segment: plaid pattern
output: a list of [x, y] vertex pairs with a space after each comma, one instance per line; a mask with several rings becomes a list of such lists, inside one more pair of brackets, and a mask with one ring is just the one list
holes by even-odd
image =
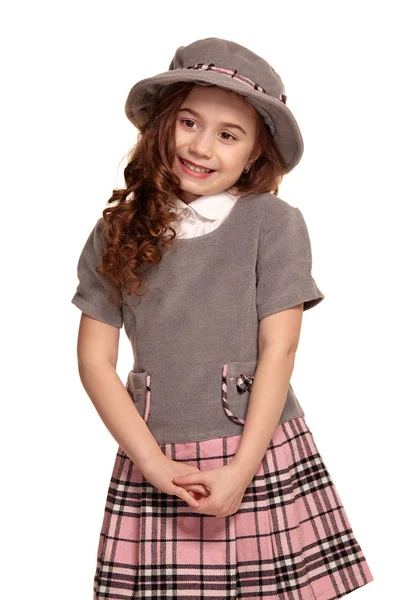
[[[223, 518], [194, 513], [183, 500], [164, 493], [148, 483], [127, 455], [119, 446], [112, 474], [98, 548], [97, 563], [94, 581], [94, 599], [153, 599], [176, 598], [190, 600], [205, 598], [219, 599], [334, 600], [374, 580], [363, 553], [354, 535], [339, 496], [315, 444], [314, 438], [303, 417], [297, 417], [278, 426], [258, 470], [246, 491], [240, 509], [233, 515]], [[164, 453], [172, 459], [194, 465], [201, 469], [210, 469], [229, 463], [239, 446], [240, 435], [194, 442], [159, 444]]]
[[[189, 66], [183, 68], [202, 70], [213, 71], [231, 78], [235, 78], [244, 83], [248, 85], [257, 91], [267, 94], [266, 90], [258, 84], [246, 77], [239, 73], [238, 73], [237, 69], [227, 69], [222, 67], [218, 67], [213, 63], [208, 64], [202, 63], [197, 63], [197, 64]], [[287, 103], [287, 94], [281, 93], [278, 98], [280, 100], [285, 104]]]
[[[248, 85], [254, 89], [263, 93], [268, 93], [262, 87], [250, 79], [238, 73], [237, 69], [233, 70], [219, 67], [216, 67], [214, 63], [207, 64], [203, 63], [197, 63], [197, 64], [185, 67], [185, 68], [190, 69], [204, 70], [213, 71], [230, 77], [231, 78], [235, 78], [244, 83]], [[280, 98], [283, 101], [281, 93]]]

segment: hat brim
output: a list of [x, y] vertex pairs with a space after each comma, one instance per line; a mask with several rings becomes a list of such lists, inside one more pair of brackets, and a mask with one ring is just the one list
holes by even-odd
[[208, 70], [186, 69], [175, 69], [139, 81], [130, 89], [125, 105], [125, 113], [129, 120], [141, 131], [149, 117], [149, 107], [153, 105], [161, 88], [178, 82], [196, 82], [214, 85], [250, 98], [257, 104], [269, 113], [274, 122], [276, 130], [273, 138], [284, 158], [288, 172], [294, 168], [300, 160], [304, 150], [304, 144], [300, 129], [290, 109], [280, 100], [253, 88], [237, 79]]

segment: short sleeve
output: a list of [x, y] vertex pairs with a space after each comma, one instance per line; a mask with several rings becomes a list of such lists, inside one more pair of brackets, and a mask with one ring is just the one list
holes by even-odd
[[123, 324], [122, 309], [117, 297], [113, 300], [111, 295], [112, 287], [112, 282], [102, 274], [96, 271], [96, 266], [101, 266], [104, 246], [102, 235], [103, 218], [100, 218], [94, 227], [85, 243], [79, 258], [77, 268], [77, 273], [79, 282], [76, 291], [71, 300], [72, 303], [76, 306], [84, 313], [113, 326], [121, 328]]
[[291, 207], [278, 220], [277, 224], [260, 241], [256, 271], [257, 286], [256, 291], [256, 300], [258, 319], [304, 302], [304, 312], [318, 304], [326, 297], [318, 287], [312, 275], [312, 257], [310, 239], [306, 223], [300, 210], [296, 207]]

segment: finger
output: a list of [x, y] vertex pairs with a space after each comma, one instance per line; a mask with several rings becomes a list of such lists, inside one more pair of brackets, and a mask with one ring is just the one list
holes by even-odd
[[179, 484], [190, 483], [203, 483], [204, 480], [203, 475], [200, 471], [198, 472], [192, 472], [185, 475], [178, 476], [172, 477], [172, 481], [177, 483], [179, 486]]
[[207, 497], [209, 495], [208, 492], [204, 491], [201, 493], [196, 491], [188, 490], [191, 495], [198, 501], [199, 501], [203, 498]]
[[176, 492], [175, 492], [177, 496], [185, 501], [190, 507], [197, 508], [199, 507], [199, 503], [188, 491], [183, 488], [176, 486]]
[[182, 487], [189, 491], [190, 490], [194, 491], [201, 495], [206, 497], [208, 496], [210, 492], [209, 491], [204, 485], [200, 484], [181, 484], [183, 485], [179, 487]]

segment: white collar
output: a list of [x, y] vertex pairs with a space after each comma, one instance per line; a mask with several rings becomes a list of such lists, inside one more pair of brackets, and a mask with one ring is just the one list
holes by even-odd
[[215, 194], [203, 195], [199, 197], [187, 204], [175, 196], [173, 198], [177, 207], [181, 209], [188, 210], [192, 217], [195, 218], [197, 213], [208, 219], [215, 220], [223, 218], [227, 214], [234, 204], [238, 197], [231, 194], [225, 191]]

